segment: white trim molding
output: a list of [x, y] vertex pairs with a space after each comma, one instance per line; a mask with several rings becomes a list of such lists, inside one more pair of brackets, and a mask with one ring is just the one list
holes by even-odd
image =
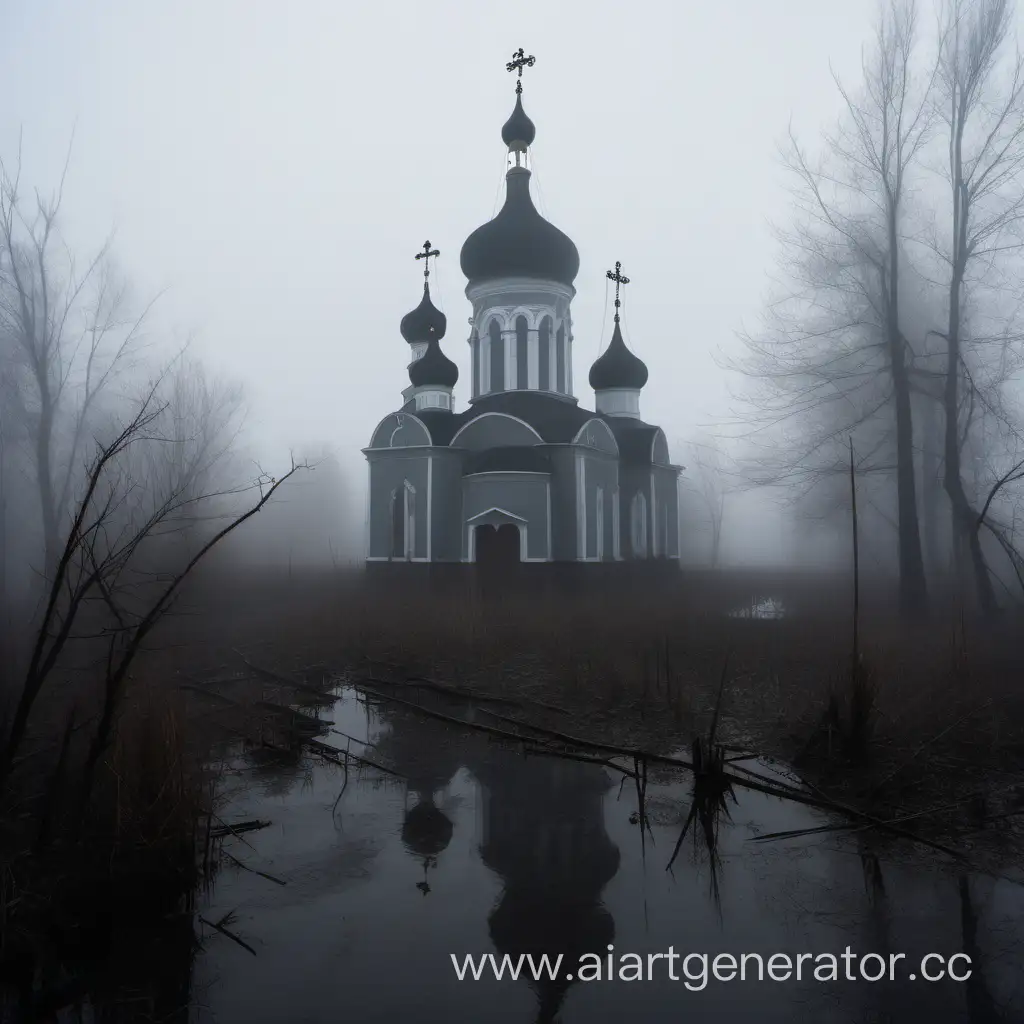
[[409, 446], [398, 446], [399, 448], [408, 447], [425, 447], [433, 445], [433, 439], [428, 427], [420, 418], [409, 412], [392, 411], [386, 415], [379, 421], [371, 434], [371, 445], [362, 451], [388, 450], [395, 446], [390, 443], [386, 446], [373, 446], [373, 440], [387, 421], [393, 417], [397, 418], [397, 425], [391, 436], [392, 441], [398, 430], [405, 426], [404, 419], [408, 418], [418, 425], [423, 431], [427, 439], [427, 445]]
[[543, 439], [533, 426], [526, 421], [511, 414], [499, 411], [487, 411], [471, 419], [460, 427], [452, 438], [448, 446], [454, 448], [459, 437], [466, 432], [475, 424], [479, 423], [489, 417], [498, 417], [513, 421], [524, 426], [534, 435], [537, 443], [544, 444]]
[[476, 528], [483, 526], [496, 526], [513, 525], [518, 528], [520, 539], [520, 561], [528, 561], [528, 548], [527, 539], [528, 521], [524, 518], [499, 507], [493, 507], [467, 519], [465, 524], [467, 531], [467, 562], [476, 563]]
[[613, 559], [617, 561], [621, 560], [621, 531], [620, 508], [620, 492], [617, 486], [613, 491], [612, 499], [613, 553]]
[[427, 504], [426, 513], [426, 561], [432, 561], [432, 518], [433, 496], [433, 465], [434, 459], [432, 455], [427, 458], [427, 477], [426, 500]]
[[[601, 452], [618, 457], [620, 450], [613, 432], [604, 421], [597, 417], [590, 417], [581, 427], [572, 440], [572, 445], [585, 445]], [[602, 432], [611, 441], [612, 451], [601, 448], [597, 445], [593, 438], [595, 428]]]
[[579, 451], [575, 452], [576, 504], [577, 560], [583, 560], [586, 556], [586, 520], [585, 497], [585, 473], [583, 456]]
[[552, 536], [552, 510], [551, 487], [550, 475], [546, 481], [546, 561], [553, 561]]

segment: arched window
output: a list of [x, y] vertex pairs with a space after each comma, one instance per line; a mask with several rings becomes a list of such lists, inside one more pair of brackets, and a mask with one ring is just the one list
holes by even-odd
[[612, 554], [614, 559], [619, 559], [621, 555], [620, 494], [618, 488], [613, 490], [612, 499]]
[[605, 548], [604, 509], [604, 491], [602, 487], [598, 486], [595, 491], [595, 542], [596, 548], [595, 553], [598, 560], [603, 560]]
[[489, 347], [490, 371], [489, 388], [490, 392], [499, 392], [504, 390], [505, 352], [505, 340], [497, 320], [491, 320], [489, 327]]
[[637, 492], [633, 500], [631, 508], [631, 531], [632, 547], [634, 556], [642, 558], [647, 556], [647, 504], [645, 495], [641, 492]]
[[516, 389], [528, 389], [528, 323], [525, 316], [519, 316], [516, 321]]
[[475, 328], [471, 343], [472, 375], [471, 385], [473, 397], [477, 397], [480, 392], [480, 340]]
[[416, 530], [416, 491], [412, 484], [406, 481], [404, 485], [405, 500], [406, 537], [405, 558], [410, 559], [415, 556]]
[[556, 390], [560, 393], [567, 393], [566, 368], [565, 328], [563, 323], [558, 329], [556, 343], [556, 380], [555, 384]]
[[538, 335], [539, 368], [538, 379], [538, 386], [540, 390], [550, 390], [552, 386], [550, 370], [550, 360], [551, 332], [552, 322], [550, 317], [544, 317], [541, 322]]
[[393, 560], [408, 560], [415, 556], [415, 488], [406, 480], [403, 486], [392, 491], [390, 497], [391, 539], [390, 553], [389, 557]]

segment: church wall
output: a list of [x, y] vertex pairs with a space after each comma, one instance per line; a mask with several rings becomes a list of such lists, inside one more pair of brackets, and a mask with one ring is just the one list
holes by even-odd
[[405, 413], [392, 413], [377, 426], [370, 444], [370, 448], [382, 448], [429, 445], [431, 441], [429, 434], [422, 422], [412, 415]]
[[425, 454], [412, 455], [393, 455], [371, 459], [369, 486], [369, 546], [368, 557], [372, 559], [388, 558], [391, 553], [392, 530], [390, 498], [392, 491], [403, 489], [407, 480], [414, 489], [414, 537], [413, 558], [427, 558], [427, 504], [428, 490], [427, 471], [428, 459]]
[[499, 413], [486, 413], [470, 421], [457, 435], [452, 442], [453, 447], [469, 449], [477, 451], [499, 447], [518, 446], [532, 446], [541, 443], [541, 439], [531, 427], [513, 417]]
[[502, 472], [475, 474], [463, 478], [462, 503], [462, 557], [469, 558], [467, 521], [493, 508], [501, 509], [527, 521], [527, 559], [548, 559], [548, 475], [540, 473], [519, 473]]
[[[620, 538], [621, 552], [624, 559], [635, 559], [632, 541], [632, 509], [636, 493], [644, 493], [650, 510], [651, 496], [651, 475], [649, 466], [624, 465], [620, 467]], [[647, 532], [648, 552], [650, 551], [651, 530], [649, 525]]]
[[576, 561], [576, 540], [577, 532], [576, 509], [577, 499], [575, 469], [575, 449], [570, 446], [556, 447], [552, 446], [546, 449], [552, 461], [553, 469], [551, 480], [552, 502], [552, 548], [554, 561]]
[[462, 545], [463, 524], [465, 519], [463, 512], [462, 459], [458, 451], [437, 452], [433, 457], [432, 488], [434, 505], [432, 519], [432, 561], [460, 562], [463, 556]]
[[[654, 469], [655, 487], [658, 509], [659, 538], [658, 555], [662, 557], [679, 558], [678, 483], [678, 478], [674, 470], [657, 467]], [[663, 542], [662, 538], [666, 539], [667, 543]]]
[[582, 453], [581, 458], [585, 507], [585, 531], [586, 543], [582, 555], [589, 560], [596, 560], [598, 555], [597, 528], [598, 524], [597, 505], [598, 489], [601, 491], [603, 530], [602, 559], [611, 560], [613, 556], [614, 544], [612, 530], [612, 496], [619, 483], [618, 461], [614, 458]]

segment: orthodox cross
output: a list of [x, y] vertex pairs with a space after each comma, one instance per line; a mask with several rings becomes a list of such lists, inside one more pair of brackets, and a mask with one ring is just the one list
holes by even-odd
[[416, 260], [425, 259], [425, 265], [424, 275], [425, 279], [429, 277], [429, 259], [432, 257], [438, 257], [441, 253], [436, 249], [431, 250], [431, 243], [428, 239], [423, 245], [423, 251], [415, 255]]
[[614, 306], [616, 311], [614, 316], [614, 320], [617, 324], [620, 319], [619, 311], [620, 305], [620, 286], [628, 284], [630, 279], [621, 274], [621, 262], [617, 261], [615, 267], [615, 271], [608, 271], [606, 275], [608, 279], [615, 281], [616, 287]]
[[518, 71], [518, 78], [516, 90], [517, 95], [522, 93], [522, 74], [523, 68], [528, 66], [532, 67], [535, 63], [536, 58], [532, 55], [526, 56], [522, 46], [518, 51], [513, 53], [513, 60], [506, 64], [506, 68], [508, 72]]

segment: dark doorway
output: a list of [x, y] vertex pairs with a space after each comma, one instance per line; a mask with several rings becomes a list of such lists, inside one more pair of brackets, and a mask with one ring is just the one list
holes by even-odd
[[504, 524], [499, 527], [489, 525], [476, 527], [475, 542], [476, 563], [487, 573], [511, 571], [520, 563], [520, 535], [518, 527], [512, 524]]

